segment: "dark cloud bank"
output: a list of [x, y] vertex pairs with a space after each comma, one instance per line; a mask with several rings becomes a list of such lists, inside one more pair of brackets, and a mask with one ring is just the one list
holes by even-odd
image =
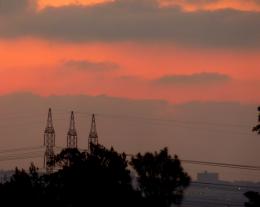
[[0, 33], [0, 37], [4, 38], [19, 37], [35, 37], [58, 40], [79, 42], [86, 41], [170, 41], [178, 44], [189, 45], [204, 47], [260, 47], [260, 13], [256, 12], [245, 12], [228, 9], [224, 10], [210, 11], [184, 12], [179, 8], [159, 8], [155, 0], [117, 0], [114, 2], [89, 7], [83, 6], [69, 6], [57, 8], [47, 8], [38, 13], [34, 11], [32, 6], [28, 9], [25, 5], [30, 0], [0, 0], [0, 19], [1, 24]]
[[111, 62], [95, 62], [87, 60], [68, 60], [62, 62], [63, 70], [70, 71], [95, 72], [108, 72], [116, 70], [120, 68], [120, 66], [115, 63]]
[[229, 82], [231, 79], [232, 78], [227, 75], [218, 73], [209, 73], [203, 72], [205, 73], [197, 73], [189, 75], [167, 75], [153, 81], [155, 84], [173, 86], [198, 86], [212, 85], [217, 84], [221, 84]]

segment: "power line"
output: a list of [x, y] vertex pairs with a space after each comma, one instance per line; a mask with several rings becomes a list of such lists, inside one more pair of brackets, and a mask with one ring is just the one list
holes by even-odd
[[[105, 113], [96, 113], [98, 117], [99, 116], [108, 117], [121, 118], [140, 119], [153, 121], [168, 122], [172, 122], [188, 124], [203, 125], [221, 126], [228, 127], [247, 127], [251, 128], [251, 126], [240, 123], [223, 123], [211, 122], [193, 121], [186, 120], [170, 119], [166, 119], [151, 117], [140, 116], [134, 115], [123, 114], [117, 115]], [[75, 111], [79, 114], [85, 115], [83, 114], [91, 115], [91, 113], [89, 112]]]
[[[106, 113], [95, 113], [98, 116], [120, 118], [125, 118], [138, 119], [149, 120], [165, 122], [174, 122], [187, 124], [204, 125], [220, 126], [225, 127], [247, 127], [252, 128], [250, 127], [252, 126], [241, 123], [223, 123], [215, 122], [195, 121], [186, 120], [170, 119], [164, 119], [155, 117], [139, 116], [140, 115], [118, 114], [117, 115]], [[17, 113], [1, 113], [2, 116], [13, 117], [17, 118], [20, 117], [30, 117], [35, 115], [33, 114], [29, 114], [27, 113], [18, 115]], [[61, 115], [66, 114], [71, 112], [67, 110], [63, 110], [55, 109], [55, 116], [57, 115]], [[80, 111], [74, 111], [78, 114], [82, 115], [86, 115], [91, 116], [93, 113], [94, 112]], [[46, 112], [36, 112], [39, 114], [43, 114]]]
[[246, 188], [253, 189], [251, 188], [258, 189], [260, 190], [260, 186], [253, 186], [245, 185], [229, 184], [220, 183], [204, 182], [196, 181], [192, 181], [191, 184], [207, 185], [210, 186], [226, 187], [239, 188]]
[[36, 149], [40, 149], [44, 147], [42, 146], [36, 146], [34, 147], [29, 147], [17, 148], [2, 150], [0, 150], [0, 154], [12, 152], [19, 151], [24, 151]]
[[[4, 126], [6, 125], [0, 125], [0, 128], [5, 129], [3, 130], [9, 129], [13, 130], [14, 128], [25, 127], [33, 125], [42, 125], [43, 123], [43, 121], [42, 120], [39, 120], [35, 121], [31, 121], [27, 122], [21, 121], [20, 123], [16, 123], [12, 125]], [[57, 121], [63, 121], [67, 119], [65, 118], [55, 118], [52, 120]]]
[[40, 153], [41, 152], [42, 153], [45, 151], [43, 150], [39, 151], [39, 150], [35, 151], [31, 151], [19, 153], [11, 153], [13, 154], [8, 153], [0, 156], [0, 158], [3, 157], [1, 158], [6, 157], [19, 156], [28, 155], [26, 154]]
[[31, 158], [35, 158], [42, 157], [43, 154], [42, 153], [38, 153], [32, 154], [34, 153], [30, 154], [29, 154], [25, 156], [17, 156], [3, 157], [1, 158], [0, 156], [0, 162], [6, 161], [21, 160]]
[[179, 160], [185, 163], [201, 165], [215, 166], [220, 167], [235, 168], [249, 170], [255, 170], [259, 171], [260, 170], [260, 166], [244, 165], [235, 164], [225, 163], [210, 162], [191, 160], [181, 160], [183, 159]]
[[[193, 122], [184, 121], [172, 120], [168, 120], [156, 118], [142, 118], [143, 120], [150, 121], [156, 121], [165, 122], [163, 123], [148, 123], [151, 124], [166, 126], [177, 127], [189, 129], [193, 129], [198, 130], [197, 126], [203, 126], [202, 123], [205, 125], [208, 122], [197, 122], [199, 123]], [[247, 133], [249, 134], [237, 131], [230, 131], [215, 129], [214, 128], [212, 129], [203, 128], [203, 130], [199, 132], [207, 133], [208, 132], [212, 133], [212, 132], [229, 134], [230, 135], [250, 136], [253, 134]], [[99, 117], [109, 118], [126, 119], [131, 120], [136, 119], [140, 119], [140, 117], [129, 116], [125, 115], [109, 115], [99, 114], [98, 113]], [[208, 125], [215, 126], [224, 126], [228, 127], [233, 126], [241, 127], [242, 125], [238, 125], [226, 124], [218, 124], [208, 123]], [[245, 126], [248, 128], [248, 132], [251, 131], [251, 127], [250, 126], [243, 125], [244, 126]], [[173, 123], [174, 123], [174, 125], [170, 124]], [[137, 123], [138, 125], [140, 124], [138, 123]]]
[[[39, 151], [31, 151], [15, 154], [14, 153], [12, 154], [6, 153], [6, 155], [1, 155], [0, 157], [0, 161], [17, 160], [25, 159], [30, 158], [42, 157], [43, 153], [44, 155], [44, 149], [42, 148], [43, 150], [41, 151], [37, 150]], [[14, 152], [14, 150], [10, 150], [7, 152]], [[2, 154], [4, 154], [3, 152]]]
[[[212, 166], [217, 167], [222, 167], [239, 169], [252, 170], [256, 171], [260, 171], [260, 166], [251, 165], [247, 165], [228, 163], [214, 162], [206, 161], [192, 160], [180, 159], [181, 162], [189, 164], [202, 165]], [[2, 150], [0, 150], [0, 154], [8, 154], [12, 152], [24, 152], [24, 154], [32, 152], [32, 150], [44, 149], [43, 146], [32, 146], [30, 147], [17, 148]], [[127, 157], [134, 157], [137, 155], [130, 154], [126, 154]], [[65, 147], [59, 146], [54, 147], [57, 149], [62, 149]], [[28, 151], [30, 152], [25, 152]], [[18, 154], [13, 154], [16, 155]]]
[[[213, 166], [220, 167], [234, 168], [250, 170], [254, 170], [258, 171], [260, 170], [260, 166], [246, 165], [237, 164], [227, 163], [213, 162], [207, 161], [189, 160], [180, 159], [180, 161], [186, 163], [190, 164], [203, 165]], [[37, 147], [33, 147], [17, 148], [4, 150], [0, 151], [1, 154], [7, 154], [10, 152], [31, 150], [42, 149], [44, 148], [41, 146], [35, 146]], [[131, 154], [125, 154], [129, 157], [135, 157], [135, 155]], [[65, 147], [57, 146], [54, 148], [58, 149], [62, 149]], [[26, 152], [23, 154], [29, 153], [31, 152]], [[18, 154], [13, 154], [16, 155]]]
[[223, 206], [238, 207], [242, 207], [242, 206], [244, 207], [245, 206], [240, 203], [231, 202], [229, 201], [225, 202], [213, 199], [193, 199], [189, 200], [185, 200], [182, 205], [183, 206], [185, 207], [187, 204], [190, 205], [194, 206], [194, 204], [198, 204], [202, 207], [201, 205], [205, 204], [205, 207], [208, 207], [210, 205], [214, 206], [218, 205]]
[[[135, 119], [140, 119], [148, 121], [157, 121], [162, 122], [165, 124], [153, 123], [149, 123], [159, 125], [168, 126], [166, 123], [176, 123], [173, 125], [168, 125], [172, 127], [178, 127], [188, 129], [193, 129], [198, 130], [197, 126], [201, 126], [205, 125], [209, 126], [226, 127], [246, 127], [248, 128], [248, 132], [251, 131], [251, 126], [242, 124], [221, 123], [212, 122], [186, 121], [174, 119], [165, 119], [149, 117], [138, 116], [122, 115], [115, 115], [102, 113], [98, 113], [98, 116], [106, 118], [108, 117], [113, 118], [128, 119], [132, 120]], [[212, 129], [208, 130], [207, 128], [203, 128], [203, 130], [199, 132], [208, 133], [208, 132], [212, 133], [212, 132], [229, 134], [233, 135], [248, 136], [253, 135], [249, 133], [248, 134], [243, 132], [226, 130]], [[31, 123], [27, 122], [28, 123], [24, 123], [16, 124], [16, 127], [20, 127], [29, 124], [41, 124], [44, 122], [38, 120]], [[85, 115], [89, 116], [91, 112], [82, 112], [78, 111], [76, 112], [80, 115]], [[56, 118], [55, 121], [60, 120], [65, 120], [65, 118]], [[4, 129], [8, 128], [8, 126], [0, 125], [0, 127], [4, 128]], [[57, 115], [62, 115], [61, 112]], [[13, 125], [12, 128], [13, 130]]]
[[188, 164], [183, 163], [183, 167], [187, 173], [188, 172], [194, 175], [205, 170], [205, 168], [210, 168], [212, 171], [212, 168], [218, 172], [222, 175], [224, 175], [233, 178], [234, 176], [243, 177], [242, 179], [245, 179], [245, 177], [255, 179], [257, 179], [257, 182], [260, 178], [260, 174], [259, 171], [254, 170], [250, 170], [226, 168], [221, 168], [214, 166], [206, 166], [198, 165], [196, 166]]
[[[186, 160], [180, 159], [181, 162], [192, 164], [201, 165], [215, 166], [217, 167], [234, 168], [238, 169], [253, 170], [260, 171], [260, 166], [247, 165], [243, 165], [227, 163], [222, 163], [214, 162], [204, 161], [190, 160]], [[137, 155], [130, 154], [126, 154], [127, 157], [134, 157]]]

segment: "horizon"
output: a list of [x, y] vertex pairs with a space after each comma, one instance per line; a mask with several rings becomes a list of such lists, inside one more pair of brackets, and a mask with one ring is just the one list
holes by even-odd
[[[194, 102], [182, 104], [172, 104], [159, 100], [135, 100], [103, 96], [76, 96], [50, 96], [44, 97], [29, 93], [17, 93], [0, 96], [0, 113], [5, 124], [1, 126], [2, 135], [7, 138], [1, 140], [1, 151], [23, 147], [29, 147], [42, 146], [44, 129], [46, 125], [48, 107], [52, 108], [53, 119], [58, 147], [66, 147], [66, 134], [68, 130], [70, 112], [75, 111], [75, 122], [78, 135], [79, 149], [87, 149], [87, 139], [90, 128], [91, 113], [96, 114], [97, 128], [101, 145], [109, 147], [113, 146], [117, 151], [133, 154], [140, 152], [157, 151], [167, 146], [172, 154], [177, 154], [182, 160], [193, 160], [232, 164], [260, 166], [259, 162], [253, 158], [259, 156], [259, 151], [256, 142], [260, 143], [258, 135], [252, 132], [250, 126], [255, 123], [257, 105], [251, 104], [243, 104], [231, 102]], [[205, 170], [220, 172], [222, 180], [245, 180], [260, 181], [258, 173], [246, 170], [229, 169], [209, 166], [199, 166], [183, 163], [185, 167], [194, 177], [196, 173]], [[2, 161], [0, 165], [6, 169], [13, 168], [17, 165], [23, 167], [30, 165], [28, 161], [18, 160], [16, 161]], [[44, 147], [42, 147], [42, 156], [36, 159], [36, 164], [42, 167]], [[239, 152], [246, 149], [251, 153], [244, 155]], [[220, 147], [225, 144], [221, 154], [216, 146]], [[241, 144], [233, 143], [235, 139], [240, 140]], [[16, 106], [20, 102], [19, 108]], [[201, 146], [196, 144], [201, 142]], [[204, 153], [208, 154], [206, 158]]]

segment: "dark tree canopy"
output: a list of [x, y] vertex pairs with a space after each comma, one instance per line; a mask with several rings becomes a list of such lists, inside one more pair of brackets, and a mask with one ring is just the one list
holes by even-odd
[[84, 152], [83, 153], [78, 150], [79, 149], [73, 148], [65, 148], [67, 149], [63, 149], [59, 154], [55, 156], [55, 164], [60, 167], [64, 168], [68, 167], [72, 167], [76, 165], [79, 165], [85, 162], [86, 156]]
[[253, 131], [256, 131], [259, 135], [260, 133], [260, 105], [258, 108], [259, 115], [258, 116], [258, 120], [259, 124], [257, 124], [257, 125], [253, 127]]
[[149, 206], [153, 206], [168, 207], [174, 204], [181, 204], [184, 189], [188, 187], [190, 182], [190, 177], [184, 172], [180, 161], [177, 156], [171, 157], [168, 152], [167, 147], [158, 153], [156, 151], [153, 155], [152, 153], [147, 153], [143, 155], [139, 154], [135, 157], [132, 158], [131, 164], [136, 171], [138, 176], [138, 181], [141, 193], [146, 198], [149, 203]]
[[[259, 207], [260, 205], [260, 194], [257, 192], [251, 191], [249, 191], [244, 194], [249, 200], [249, 201], [245, 203], [245, 207]], [[259, 135], [260, 133], [260, 105], [258, 108], [259, 115], [258, 116], [258, 120], [259, 124], [253, 127], [253, 131], [256, 131]]]
[[[134, 188], [130, 171], [130, 167], [125, 154], [116, 152], [113, 148], [109, 149], [99, 145], [92, 145], [90, 153], [81, 152], [76, 149], [63, 149], [55, 158], [55, 163], [59, 166], [59, 170], [51, 174], [39, 174], [38, 169], [32, 164], [28, 173], [23, 170], [16, 169], [14, 174], [9, 181], [0, 185], [0, 193], [1, 203], [8, 203], [4, 206], [45, 206], [70, 207], [89, 206], [93, 207], [110, 206], [116, 207], [151, 206], [151, 201], [154, 201], [153, 206], [163, 207], [162, 202], [166, 198], [167, 206], [171, 203], [180, 203], [183, 193], [184, 188], [188, 186], [189, 182], [189, 177], [184, 173], [177, 157], [171, 158], [166, 149], [157, 154], [148, 153], [143, 156], [139, 154], [138, 156], [132, 159], [132, 165], [137, 173], [137, 178], [139, 182], [140, 190]], [[154, 199], [150, 198], [155, 195]]]
[[245, 195], [249, 200], [249, 201], [245, 203], [245, 207], [259, 207], [260, 205], [260, 194], [258, 192], [248, 191], [250, 192], [246, 192]]

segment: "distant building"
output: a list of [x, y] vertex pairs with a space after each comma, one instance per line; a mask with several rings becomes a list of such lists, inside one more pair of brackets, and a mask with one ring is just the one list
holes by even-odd
[[184, 199], [182, 207], [232, 207], [239, 206], [243, 207], [245, 202], [247, 201], [246, 196], [245, 198], [244, 193], [250, 190], [260, 192], [260, 183], [258, 183], [247, 181], [233, 181], [235, 182], [220, 180], [219, 178], [219, 174], [205, 171], [197, 174], [197, 179], [193, 181], [190, 186], [185, 193]]
[[218, 183], [219, 181], [219, 175], [218, 173], [214, 173], [205, 171], [201, 173], [198, 173], [197, 176], [197, 180], [198, 182], [211, 183]]

